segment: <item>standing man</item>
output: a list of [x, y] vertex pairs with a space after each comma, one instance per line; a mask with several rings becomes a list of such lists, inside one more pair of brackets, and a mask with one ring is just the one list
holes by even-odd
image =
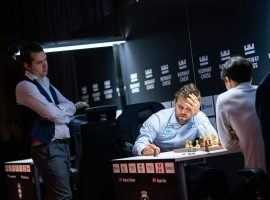
[[67, 199], [72, 199], [72, 194], [69, 181], [70, 167], [70, 159], [68, 141], [70, 137], [69, 130], [66, 124], [69, 123], [69, 119], [75, 112], [75, 107], [73, 103], [65, 98], [56, 88], [51, 85], [47, 77], [48, 69], [46, 54], [41, 46], [36, 43], [30, 43], [22, 47], [20, 51], [22, 61], [25, 72], [25, 77], [23, 81], [19, 82], [16, 88], [16, 100], [18, 105], [18, 109], [24, 125], [23, 129], [30, 135], [31, 145], [31, 152], [33, 160], [39, 171], [43, 180], [48, 198], [52, 200]]
[[257, 86], [251, 85], [252, 75], [252, 64], [245, 58], [238, 56], [229, 59], [224, 65], [224, 67], [221, 72], [221, 78], [224, 80], [227, 91], [218, 96], [216, 104], [216, 109], [217, 127], [222, 146], [228, 149], [238, 149], [239, 147], [244, 156], [245, 164], [245, 168], [261, 168], [265, 170], [264, 144], [261, 131], [260, 123], [256, 113], [255, 104], [255, 98]]

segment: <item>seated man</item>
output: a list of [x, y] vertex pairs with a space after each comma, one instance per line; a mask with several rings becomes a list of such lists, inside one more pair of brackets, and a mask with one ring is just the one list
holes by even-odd
[[175, 108], [164, 109], [154, 114], [147, 119], [140, 130], [140, 134], [137, 139], [133, 148], [133, 155], [153, 155], [155, 149], [159, 154], [159, 152], [170, 151], [174, 149], [181, 148], [185, 147], [185, 140], [193, 141], [197, 138], [203, 138], [206, 133], [210, 139], [213, 133], [216, 137], [217, 135], [216, 131], [213, 127], [207, 117], [200, 109], [201, 96], [199, 91], [194, 84], [188, 84], [179, 89], [179, 90], [175, 95]]
[[244, 156], [246, 168], [261, 168], [265, 170], [264, 144], [261, 131], [260, 123], [256, 113], [255, 104], [255, 98], [257, 86], [251, 85], [252, 75], [252, 66], [251, 62], [244, 58], [237, 56], [238, 57], [233, 57], [226, 61], [221, 72], [221, 78], [224, 80], [227, 91], [218, 96], [216, 106], [216, 114], [217, 126], [220, 137], [220, 140], [223, 147], [229, 149], [236, 149], [239, 147]]
[[[173, 108], [164, 109], [150, 116], [145, 122], [140, 130], [140, 134], [137, 139], [133, 148], [133, 155], [153, 155], [160, 152], [170, 151], [177, 148], [184, 148], [186, 140], [193, 141], [197, 138], [203, 138], [206, 133], [210, 139], [213, 133], [217, 138], [217, 133], [204, 113], [200, 111], [200, 107], [201, 97], [200, 92], [194, 84], [187, 84], [178, 90], [175, 95], [175, 107]], [[211, 195], [213, 199], [227, 199], [228, 189], [225, 176], [223, 173], [216, 170], [205, 167], [193, 166], [189, 166], [186, 168], [187, 176], [187, 183], [189, 188], [193, 188], [196, 184], [196, 191], [189, 189], [189, 193], [192, 199], [198, 199], [206, 195]], [[218, 180], [218, 184], [216, 184]]]
[[[224, 81], [227, 91], [218, 96], [216, 106], [216, 112], [217, 128], [220, 136], [220, 140], [223, 147], [229, 149], [240, 149], [244, 157], [245, 162], [244, 167], [247, 168], [260, 168], [266, 171], [265, 160], [264, 144], [259, 120], [256, 114], [255, 103], [255, 98], [257, 86], [251, 85], [252, 77], [252, 70], [253, 68], [252, 63], [243, 57], [237, 56], [238, 57], [233, 57], [226, 61], [221, 72], [221, 77]], [[253, 191], [254, 187], [246, 181], [242, 181], [234, 190], [231, 198], [239, 200], [242, 199], [250, 199], [251, 196], [256, 196], [257, 190]]]

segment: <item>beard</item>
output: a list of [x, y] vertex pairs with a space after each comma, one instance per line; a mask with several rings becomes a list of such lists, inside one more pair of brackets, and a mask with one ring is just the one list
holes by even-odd
[[185, 124], [189, 119], [187, 115], [177, 115], [177, 121], [181, 124]]

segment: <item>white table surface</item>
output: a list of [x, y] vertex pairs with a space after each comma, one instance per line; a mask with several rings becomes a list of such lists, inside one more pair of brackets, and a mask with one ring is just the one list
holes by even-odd
[[201, 158], [210, 157], [216, 156], [229, 154], [241, 152], [237, 149], [233, 150], [222, 149], [220, 150], [214, 150], [209, 152], [203, 151], [187, 152], [183, 152], [177, 153], [172, 151], [160, 153], [159, 155], [155, 157], [153, 156], [137, 156], [125, 158], [117, 159], [112, 160], [114, 161], [130, 161], [135, 160], [133, 161], [140, 160], [153, 160], [172, 159], [176, 161], [176, 162], [189, 160]]

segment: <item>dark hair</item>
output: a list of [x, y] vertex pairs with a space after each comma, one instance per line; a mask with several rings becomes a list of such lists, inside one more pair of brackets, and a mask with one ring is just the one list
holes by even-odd
[[40, 52], [44, 51], [40, 44], [33, 42], [25, 44], [20, 48], [20, 53], [21, 61], [24, 63], [25, 62], [30, 65], [32, 61], [32, 59], [30, 53], [33, 52]]
[[200, 102], [201, 100], [201, 96], [200, 92], [196, 86], [192, 83], [185, 85], [178, 90], [175, 94], [174, 97], [175, 95], [175, 100], [179, 100], [177, 99], [182, 98], [186, 99], [189, 98], [189, 94], [193, 94], [197, 97]]
[[252, 71], [253, 67], [251, 62], [248, 60], [240, 56], [231, 57], [231, 58], [225, 62], [224, 67], [221, 72], [221, 79], [225, 81], [225, 77], [227, 77], [238, 83], [247, 82], [248, 82], [251, 80], [252, 76]]

